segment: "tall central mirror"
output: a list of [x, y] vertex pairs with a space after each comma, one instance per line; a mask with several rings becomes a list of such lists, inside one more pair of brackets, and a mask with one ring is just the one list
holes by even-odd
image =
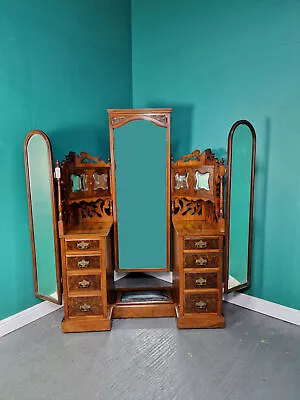
[[131, 272], [170, 271], [170, 117], [171, 109], [131, 109], [129, 110], [109, 110], [111, 165], [111, 182], [113, 201], [115, 265], [116, 271]]

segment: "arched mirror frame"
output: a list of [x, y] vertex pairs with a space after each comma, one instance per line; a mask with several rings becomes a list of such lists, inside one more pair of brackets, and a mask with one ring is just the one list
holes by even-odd
[[[34, 293], [37, 298], [58, 304], [62, 304], [62, 292], [61, 273], [60, 252], [58, 235], [56, 207], [54, 191], [53, 172], [53, 162], [51, 145], [48, 136], [43, 132], [38, 130], [34, 130], [29, 132], [24, 141], [24, 158], [27, 194], [29, 223], [30, 231], [32, 255], [34, 286]], [[35, 240], [33, 219], [31, 190], [30, 179], [30, 173], [28, 159], [28, 144], [30, 140], [34, 135], [38, 135], [42, 137], [46, 143], [48, 156], [49, 175], [49, 179], [51, 198], [53, 229], [55, 256], [56, 266], [55, 264], [56, 272], [57, 300], [53, 298], [39, 293], [38, 282], [37, 264], [36, 259]]]
[[[246, 120], [239, 120], [233, 124], [230, 130], [228, 138], [228, 150], [227, 173], [226, 200], [226, 232], [225, 255], [224, 284], [224, 291], [226, 294], [243, 289], [249, 288], [251, 283], [252, 246], [252, 239], [253, 217], [254, 191], [255, 170], [256, 150], [256, 133], [252, 124]], [[231, 206], [230, 202], [231, 194], [231, 182], [232, 160], [233, 137], [236, 130], [240, 125], [245, 125], [249, 128], [252, 135], [252, 148], [251, 167], [250, 194], [249, 217], [248, 246], [247, 281], [230, 289], [228, 285], [229, 277], [229, 261], [230, 253], [229, 255], [230, 239], [230, 210]]]
[[[170, 271], [171, 248], [170, 247], [171, 240], [170, 236], [171, 218], [171, 193], [170, 189], [171, 181], [171, 166], [170, 143], [170, 114], [172, 110], [171, 108], [154, 109], [151, 108], [147, 109], [108, 109], [109, 120], [110, 142], [111, 166], [111, 173], [110, 177], [111, 181], [111, 187], [113, 204], [114, 238], [114, 250], [115, 270], [118, 272], [166, 272]], [[114, 130], [123, 126], [130, 122], [136, 120], [146, 120], [162, 128], [166, 129], [167, 152], [166, 157], [166, 235], [167, 253], [166, 268], [140, 269], [128, 270], [119, 269], [118, 233], [117, 203], [116, 202], [116, 167], [114, 147]]]

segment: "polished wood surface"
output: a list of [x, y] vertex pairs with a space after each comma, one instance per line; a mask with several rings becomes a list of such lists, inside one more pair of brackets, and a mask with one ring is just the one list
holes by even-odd
[[218, 272], [204, 272], [198, 273], [190, 272], [184, 274], [185, 284], [184, 282], [185, 289], [200, 289], [198, 288], [205, 289], [217, 289], [218, 285]]
[[[223, 249], [225, 230], [225, 224], [223, 208], [223, 180], [225, 173], [225, 169], [222, 159], [220, 163], [209, 149], [201, 153], [198, 149], [184, 157], [180, 160], [172, 163], [172, 211], [173, 233], [174, 287], [173, 292], [176, 300], [177, 324], [178, 328], [219, 328], [224, 327], [224, 318], [222, 312], [222, 285]], [[199, 174], [206, 175], [205, 189], [197, 186], [197, 178]]]
[[[62, 179], [58, 179], [58, 192], [61, 191], [58, 201], [60, 201], [61, 212], [59, 221], [60, 227], [61, 254], [63, 270], [64, 304], [64, 319], [62, 323], [62, 332], [74, 332], [104, 330], [109, 330], [111, 326], [111, 316], [114, 297], [112, 292], [113, 282], [113, 275], [111, 238], [113, 222], [110, 189], [110, 163], [105, 163], [98, 158], [82, 152], [78, 155], [70, 152], [62, 164], [56, 163], [60, 167]], [[74, 175], [80, 177], [82, 187], [76, 188], [75, 193], [72, 182]]]
[[100, 290], [101, 286], [101, 274], [79, 275], [75, 274], [77, 275], [68, 276], [68, 288], [69, 292], [74, 291], [79, 292], [79, 293], [83, 291], [88, 292], [96, 290]]
[[[57, 212], [55, 200], [55, 192], [52, 172], [53, 168], [52, 150], [50, 141], [47, 135], [43, 132], [39, 130], [32, 130], [27, 135], [24, 142], [24, 158], [26, 182], [28, 209], [31, 244], [34, 285], [34, 293], [36, 297], [45, 300], [58, 304], [62, 304], [61, 262], [60, 257], [59, 239], [58, 235], [57, 218]], [[35, 135], [39, 135], [43, 138], [46, 144], [48, 152], [49, 177], [45, 176], [45, 180], [49, 179], [52, 210], [53, 232], [54, 238], [56, 278], [57, 296], [57, 301], [52, 297], [45, 296], [39, 293], [38, 284], [35, 244], [34, 237], [34, 225], [32, 211], [32, 202], [31, 195], [28, 153], [27, 149], [29, 140]]]
[[170, 119], [172, 108], [147, 108], [145, 109], [108, 109], [109, 122], [110, 142], [111, 168], [111, 185], [113, 209], [114, 231], [114, 262], [116, 271], [122, 271], [119, 267], [118, 236], [118, 219], [116, 197], [116, 167], [114, 137], [114, 130], [132, 121], [141, 120], [146, 120], [153, 123], [158, 126], [166, 129], [166, 140], [167, 144], [166, 159], [166, 167], [165, 171], [166, 177], [166, 222], [167, 252], [166, 268], [136, 269], [126, 269], [126, 272], [149, 272], [160, 271], [165, 272], [170, 270], [171, 238], [170, 240], [171, 224], [171, 215], [170, 210], [171, 196], [171, 192], [170, 188], [171, 184], [171, 171], [170, 166], [171, 162], [170, 149]]

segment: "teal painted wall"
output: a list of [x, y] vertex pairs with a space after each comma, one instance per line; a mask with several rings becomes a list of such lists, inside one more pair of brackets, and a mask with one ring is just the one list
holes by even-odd
[[1, 268], [0, 319], [23, 310], [39, 302], [33, 295], [33, 282], [23, 155], [23, 142], [26, 135], [31, 129], [41, 129], [47, 133], [53, 145], [54, 157], [61, 159], [69, 150], [90, 152], [105, 157], [109, 154], [109, 139], [106, 108], [131, 107], [131, 49], [130, 0], [42, 0], [0, 0], [0, 136], [2, 193], [1, 200]]
[[298, 171], [300, 138], [299, 112], [300, 104], [300, 2], [296, 0], [226, 0], [201, 1], [197, 0], [152, 0], [132, 0], [132, 55], [133, 77], [133, 103], [134, 107], [155, 106], [174, 107], [172, 123], [172, 152], [176, 157], [195, 148], [212, 147], [218, 156], [226, 154], [228, 132], [233, 122], [239, 119], [249, 119], [257, 130], [257, 164], [254, 229], [253, 280], [251, 295], [300, 309], [300, 180]]

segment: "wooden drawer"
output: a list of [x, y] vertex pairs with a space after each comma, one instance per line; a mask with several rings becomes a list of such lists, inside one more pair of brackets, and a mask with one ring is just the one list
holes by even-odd
[[86, 296], [84, 297], [72, 297], [68, 298], [69, 314], [69, 316], [76, 316], [97, 315], [101, 315], [103, 314], [101, 297], [99, 296]]
[[216, 272], [212, 272], [208, 273], [185, 273], [185, 289], [197, 289], [201, 288], [205, 289], [214, 288], [218, 288], [218, 273]]
[[185, 294], [185, 299], [184, 312], [187, 313], [216, 313], [218, 310], [218, 299], [217, 294], [213, 293], [206, 293], [202, 294], [196, 293], [198, 294]]
[[220, 253], [216, 252], [217, 253], [196, 253], [184, 254], [184, 267], [187, 268], [215, 268], [219, 267]]
[[78, 275], [68, 276], [68, 287], [69, 291], [95, 290], [100, 290], [101, 288], [101, 277], [100, 273], [99, 275], [93, 274], [95, 275]]
[[200, 237], [198, 238], [184, 238], [184, 250], [200, 250], [215, 249], [219, 249], [219, 238], [217, 237], [211, 237], [213, 238], [205, 237]]
[[67, 270], [80, 270], [85, 271], [91, 269], [100, 269], [101, 263], [101, 257], [100, 255], [92, 256], [87, 255], [73, 256], [68, 256], [67, 254], [66, 259], [66, 264]]
[[85, 239], [79, 239], [75, 240], [66, 240], [65, 243], [66, 247], [66, 251], [80, 251], [84, 252], [89, 251], [96, 251], [100, 250], [100, 240], [96, 239], [95, 240]]

